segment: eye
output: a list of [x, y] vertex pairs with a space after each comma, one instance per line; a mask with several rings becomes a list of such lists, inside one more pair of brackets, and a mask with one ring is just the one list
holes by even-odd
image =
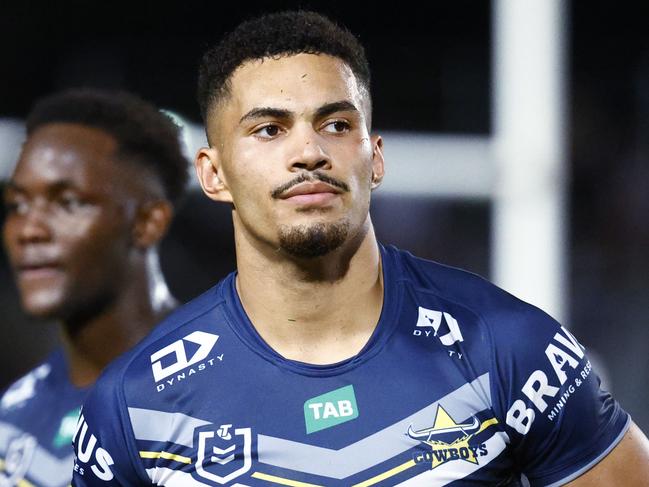
[[29, 203], [27, 197], [22, 193], [9, 188], [4, 194], [3, 203], [4, 201], [4, 207], [7, 214], [8, 215], [24, 214], [28, 211], [29, 207]]
[[281, 132], [281, 127], [275, 124], [268, 124], [259, 128], [252, 133], [258, 137], [264, 139], [272, 139], [277, 137]]
[[80, 197], [74, 194], [62, 193], [57, 200], [57, 205], [66, 211], [70, 212], [76, 210], [84, 204]]
[[26, 200], [22, 198], [7, 198], [5, 201], [5, 210], [8, 215], [17, 214], [25, 214], [28, 210], [28, 204]]
[[347, 132], [352, 128], [349, 122], [342, 120], [334, 120], [326, 123], [323, 127], [323, 131], [328, 133], [335, 134], [342, 134]]

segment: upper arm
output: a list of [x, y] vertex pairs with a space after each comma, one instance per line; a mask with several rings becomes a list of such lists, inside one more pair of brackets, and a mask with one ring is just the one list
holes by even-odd
[[574, 337], [546, 314], [526, 304], [514, 312], [501, 316], [499, 325], [492, 327], [495, 359], [495, 377], [492, 394], [496, 399], [494, 405], [510, 440], [510, 451], [513, 464], [527, 476], [532, 486], [551, 485], [562, 485], [593, 467], [623, 439], [631, 419], [608, 392], [602, 390], [584, 349]]
[[92, 390], [84, 402], [73, 441], [75, 457], [72, 485], [76, 487], [108, 487], [140, 485], [149, 485], [150, 482], [143, 483], [132, 460], [132, 449], [129, 444], [130, 424], [125, 424], [121, 413], [118, 395], [111, 386], [112, 384], [99, 381]]
[[565, 485], [572, 487], [604, 487], [614, 485], [622, 485], [632, 487], [646, 486], [649, 478], [649, 440], [636, 425], [633, 423], [618, 445], [596, 465], [574, 480]]

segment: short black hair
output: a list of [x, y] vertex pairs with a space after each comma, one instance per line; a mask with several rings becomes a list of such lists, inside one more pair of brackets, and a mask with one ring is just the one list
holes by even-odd
[[183, 194], [188, 178], [188, 163], [183, 153], [180, 137], [180, 128], [169, 116], [158, 110], [155, 106], [135, 95], [124, 91], [112, 91], [84, 88], [66, 91], [51, 95], [40, 100], [35, 104], [26, 121], [26, 130], [28, 136], [44, 125], [55, 123], [74, 123], [103, 130], [115, 139], [118, 146], [116, 156], [121, 159], [141, 164], [150, 169], [158, 175], [163, 185], [166, 197], [175, 204]]
[[228, 82], [233, 72], [246, 61], [271, 57], [289, 56], [302, 53], [313, 54], [326, 54], [340, 59], [348, 65], [361, 85], [370, 93], [370, 70], [363, 46], [349, 30], [336, 24], [322, 14], [309, 11], [287, 11], [268, 14], [244, 22], [229, 33], [214, 47], [204, 54], [199, 70], [198, 90], [197, 94], [203, 120], [207, 123], [207, 115], [210, 107], [224, 94], [228, 91]]

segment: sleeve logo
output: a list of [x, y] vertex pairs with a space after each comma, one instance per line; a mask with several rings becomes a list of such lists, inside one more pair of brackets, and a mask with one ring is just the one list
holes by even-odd
[[[582, 383], [591, 371], [590, 361], [588, 362], [574, 380], [567, 385], [568, 375], [564, 369], [566, 365], [576, 370], [584, 356], [584, 349], [570, 332], [561, 326], [562, 333], [557, 332], [545, 350], [545, 354], [559, 385], [552, 385], [548, 376], [543, 370], [536, 370], [531, 373], [521, 390], [529, 402], [527, 403], [522, 399], [517, 399], [507, 412], [506, 423], [522, 435], [527, 435], [536, 417], [536, 411], [544, 413], [549, 406], [545, 397], [555, 398], [565, 384], [565, 390], [548, 416], [548, 420], [554, 420], [558, 411]], [[535, 409], [526, 407], [530, 401]]]
[[[418, 313], [418, 318], [415, 330], [413, 332], [413, 336], [423, 336], [427, 337], [431, 335], [438, 338], [443, 345], [450, 346], [457, 342], [462, 342], [464, 339], [457, 321], [450, 313], [433, 310], [419, 306]], [[443, 325], [445, 321], [448, 332], [439, 335], [441, 328], [444, 333]]]
[[85, 420], [83, 414], [78, 419], [77, 429], [74, 440], [74, 450], [76, 457], [74, 471], [83, 476], [86, 472], [86, 468], [81, 465], [91, 463], [90, 468], [93, 473], [100, 479], [104, 481], [111, 481], [114, 477], [113, 473], [110, 467], [114, 464], [114, 460], [107, 450], [99, 446], [97, 437], [93, 434], [89, 434], [89, 429], [88, 424]]

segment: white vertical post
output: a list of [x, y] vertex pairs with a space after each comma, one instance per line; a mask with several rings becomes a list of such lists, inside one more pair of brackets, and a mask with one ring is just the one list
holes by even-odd
[[565, 46], [565, 4], [563, 0], [495, 0], [493, 13], [494, 61], [493, 103], [494, 161], [496, 165], [495, 190], [493, 203], [492, 268], [495, 281], [502, 287], [523, 299], [544, 309], [561, 321], [567, 320], [565, 237], [565, 193], [567, 172], [565, 168], [565, 146], [566, 130], [564, 100], [566, 69], [564, 60]]

